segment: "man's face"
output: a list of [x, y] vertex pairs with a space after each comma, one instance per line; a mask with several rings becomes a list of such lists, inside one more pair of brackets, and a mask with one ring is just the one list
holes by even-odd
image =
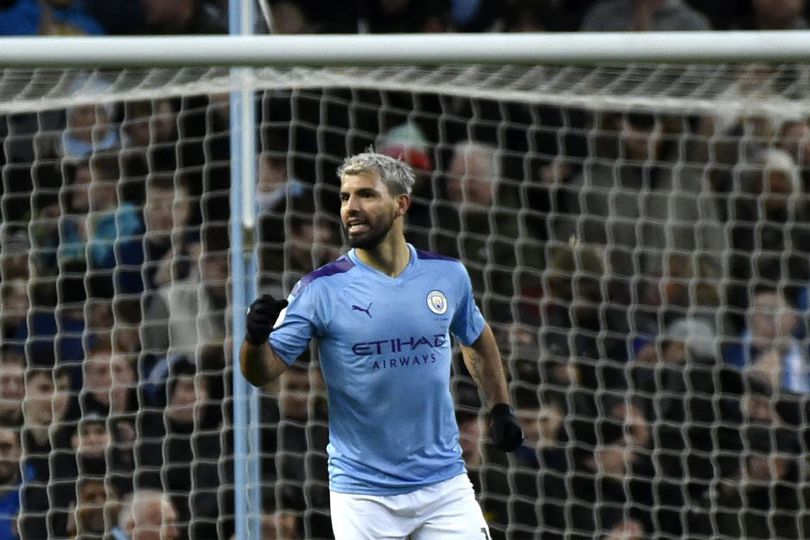
[[0, 428], [0, 484], [6, 485], [12, 482], [17, 476], [19, 469], [19, 463], [21, 452], [18, 436], [12, 429], [6, 428]]
[[490, 207], [494, 200], [495, 189], [497, 180], [494, 176], [494, 165], [488, 161], [488, 157], [481, 153], [472, 152], [454, 156], [448, 172], [447, 185], [448, 196], [452, 201], [479, 207]]
[[80, 523], [79, 530], [86, 533], [103, 533], [105, 528], [104, 515], [104, 510], [107, 497], [103, 480], [91, 480], [81, 484], [79, 490], [79, 500], [77, 506], [77, 521]]
[[180, 538], [179, 532], [176, 526], [178, 517], [174, 508], [168, 500], [161, 501], [152, 501], [144, 504], [134, 517], [135, 521], [131, 536], [132, 540], [176, 540]]
[[102, 353], [91, 356], [86, 360], [84, 365], [85, 389], [91, 393], [102, 404], [109, 404], [110, 398], [110, 391], [112, 384], [112, 378], [110, 365], [111, 359], [109, 353]]
[[203, 379], [196, 382], [194, 376], [180, 376], [175, 384], [167, 411], [167, 416], [173, 421], [190, 424], [200, 417], [203, 411], [203, 408], [209, 397], [208, 389]]
[[144, 214], [146, 226], [149, 232], [157, 232], [166, 233], [171, 232], [174, 227], [183, 227], [188, 221], [191, 210], [187, 194], [183, 189], [171, 190], [160, 188], [149, 188], [147, 192]]
[[78, 436], [74, 436], [73, 445], [78, 454], [86, 458], [98, 459], [104, 457], [106, 450], [111, 444], [111, 438], [104, 423], [102, 422], [83, 423], [79, 428]]
[[798, 320], [796, 313], [778, 293], [767, 291], [756, 293], [750, 313], [750, 329], [753, 337], [763, 340], [771, 340], [785, 338], [791, 335]]
[[0, 416], [12, 419], [18, 417], [21, 411], [21, 404], [25, 394], [23, 371], [22, 365], [15, 362], [5, 362], [0, 365]]
[[70, 382], [70, 377], [66, 371], [56, 377], [53, 396], [52, 399], [52, 421], [57, 422], [61, 421], [64, 417], [67, 411], [71, 393]]
[[396, 200], [391, 196], [387, 187], [377, 174], [363, 174], [359, 175], [345, 175], [342, 179], [340, 193], [341, 204], [340, 213], [343, 227], [350, 245], [355, 248], [370, 249], [380, 244], [387, 236], [393, 225], [394, 221], [398, 215], [399, 206]]
[[53, 418], [52, 403], [55, 391], [54, 384], [51, 375], [46, 372], [39, 372], [28, 378], [25, 384], [25, 399], [23, 403], [24, 413], [26, 423], [38, 426], [47, 426], [51, 424]]
[[784, 129], [783, 139], [780, 146], [791, 155], [796, 163], [801, 164], [805, 164], [810, 163], [810, 124], [804, 121], [792, 122]]
[[625, 119], [622, 124], [622, 130], [621, 134], [628, 157], [633, 160], [642, 161], [649, 159], [654, 159], [658, 153], [661, 145], [661, 129], [660, 125], [657, 121], [651, 126], [640, 127], [633, 124]]

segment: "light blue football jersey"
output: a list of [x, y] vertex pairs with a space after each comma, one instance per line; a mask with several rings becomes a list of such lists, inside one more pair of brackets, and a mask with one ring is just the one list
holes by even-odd
[[470, 345], [479, 337], [486, 324], [473, 298], [469, 276], [461, 262], [409, 247], [411, 255], [407, 268], [395, 279], [360, 262], [354, 250], [299, 280], [288, 299], [289, 304], [269, 338], [272, 348], [288, 365], [294, 362], [313, 338], [318, 340], [320, 364], [328, 388], [330, 441], [328, 446], [330, 489], [337, 492], [379, 495], [403, 494], [465, 473], [449, 382], [451, 374], [451, 334], [463, 344]]

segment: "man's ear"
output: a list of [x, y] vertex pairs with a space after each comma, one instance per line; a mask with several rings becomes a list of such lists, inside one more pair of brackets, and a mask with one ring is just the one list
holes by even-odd
[[396, 197], [397, 206], [398, 206], [396, 214], [397, 218], [405, 215], [409, 209], [411, 205], [411, 197], [407, 194], [401, 194]]

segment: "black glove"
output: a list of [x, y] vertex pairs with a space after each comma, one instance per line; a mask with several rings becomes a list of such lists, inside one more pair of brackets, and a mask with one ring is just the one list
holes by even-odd
[[505, 403], [501, 403], [493, 406], [490, 412], [491, 421], [490, 426], [491, 437], [492, 441], [497, 447], [506, 452], [510, 452], [516, 450], [522, 443], [524, 436], [521, 428], [518, 423], [511, 407]]
[[247, 311], [246, 322], [246, 333], [245, 340], [252, 345], [259, 346], [267, 342], [268, 337], [280, 313], [288, 304], [287, 300], [277, 300], [270, 295], [263, 295], [252, 303]]

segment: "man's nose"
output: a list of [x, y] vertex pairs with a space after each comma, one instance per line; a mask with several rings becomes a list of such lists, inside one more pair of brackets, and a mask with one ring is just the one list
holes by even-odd
[[357, 197], [353, 196], [350, 195], [347, 200], [346, 204], [347, 210], [352, 211], [357, 211], [359, 207], [359, 200]]

